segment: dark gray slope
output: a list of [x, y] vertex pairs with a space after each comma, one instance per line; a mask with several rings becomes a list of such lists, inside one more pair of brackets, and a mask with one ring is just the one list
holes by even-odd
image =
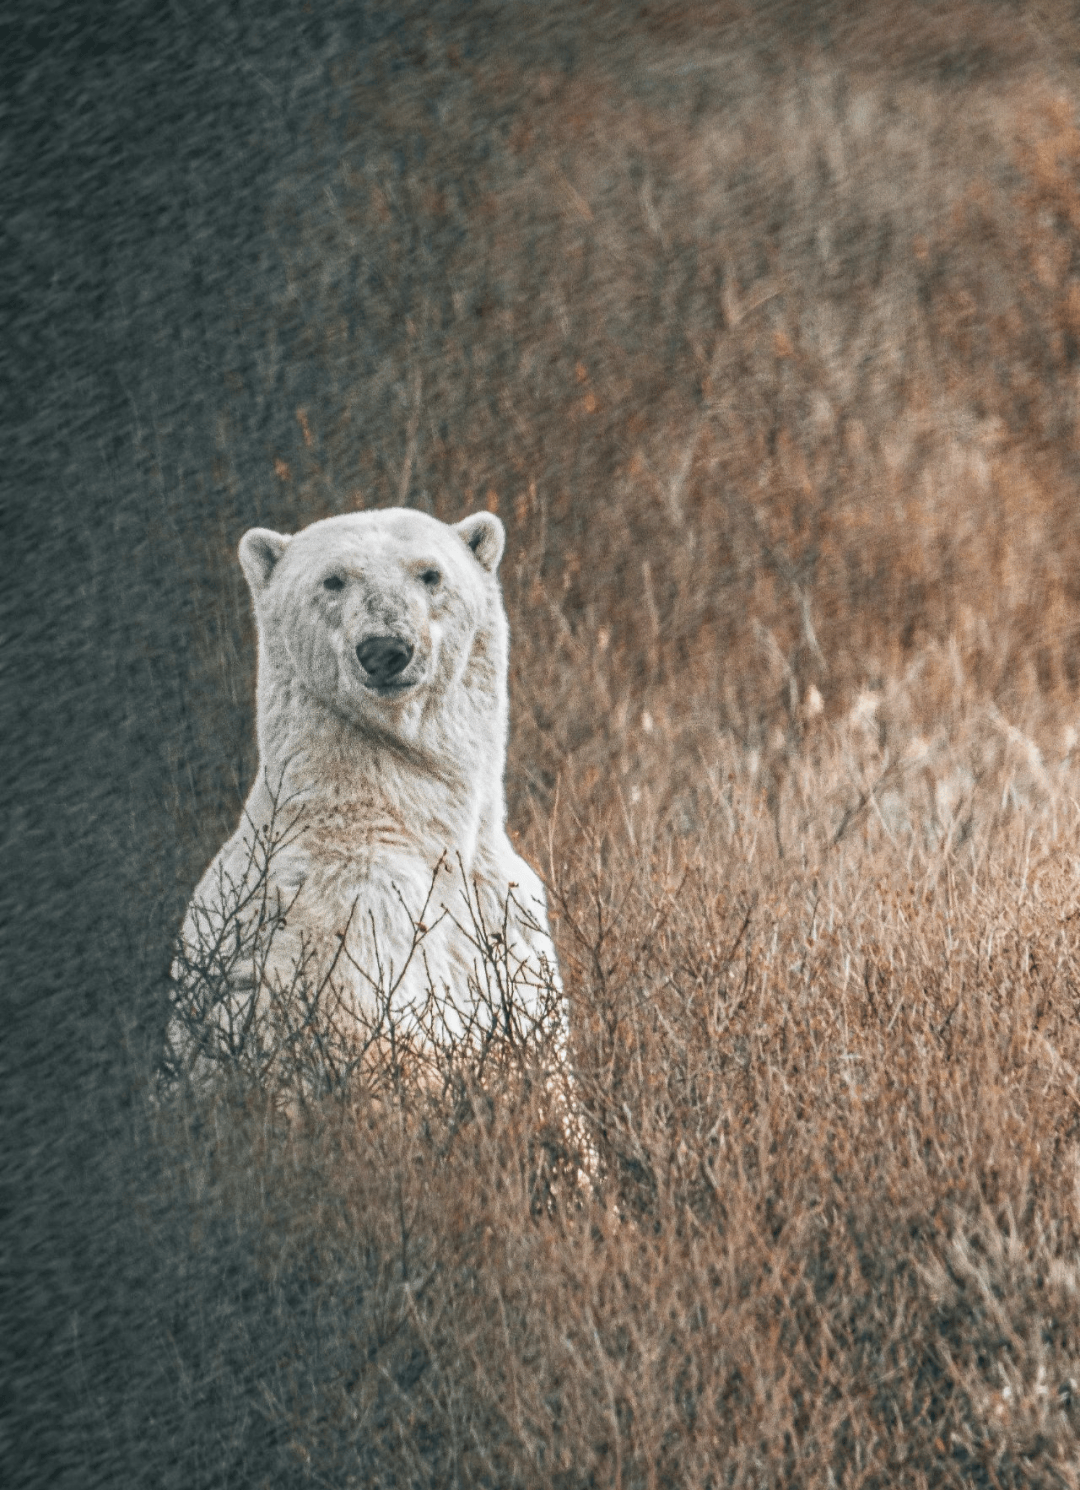
[[[224, 574], [237, 533], [265, 508], [257, 481], [227, 492], [213, 476], [214, 424], [226, 370], [243, 378], [255, 347], [237, 328], [235, 306], [264, 307], [280, 294], [281, 263], [267, 237], [266, 206], [283, 176], [307, 178], [313, 197], [321, 190], [321, 158], [306, 125], [323, 104], [335, 60], [393, 46], [394, 15], [369, 16], [364, 6], [111, 2], [26, 7], [33, 21], [7, 21], [0, 43], [0, 219], [3, 235], [2, 409], [3, 695], [3, 1184], [4, 1188], [3, 1477], [7, 1484], [60, 1486], [254, 1483], [275, 1450], [255, 1428], [231, 1447], [197, 1450], [191, 1404], [179, 1404], [163, 1338], [205, 1327], [189, 1365], [227, 1349], [224, 1300], [234, 1286], [219, 1274], [205, 1283], [206, 1322], [192, 1324], [190, 1282], [160, 1275], [170, 1247], [152, 1248], [134, 1210], [151, 1177], [128, 1085], [140, 1073], [139, 1037], [153, 1038], [170, 931], [199, 853], [178, 824], [201, 804], [224, 814], [235, 810], [236, 777], [221, 784], [221, 738], [246, 739], [249, 721], [224, 717], [209, 741], [195, 653], [205, 649], [205, 621], [191, 600], [207, 550]], [[296, 441], [292, 404], [265, 378], [252, 378], [231, 440], [239, 456]], [[198, 1433], [220, 1438], [210, 1405]]]

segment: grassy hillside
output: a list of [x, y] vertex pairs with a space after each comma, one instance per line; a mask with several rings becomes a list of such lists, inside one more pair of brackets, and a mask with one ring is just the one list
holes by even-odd
[[[190, 343], [149, 334], [151, 298], [124, 300], [135, 378], [112, 416], [147, 516], [125, 532], [151, 554], [124, 625], [169, 606], [128, 648], [158, 766], [138, 835], [145, 872], [124, 912], [151, 971], [110, 1006], [134, 1053], [109, 1100], [115, 1151], [139, 1162], [102, 1168], [129, 1215], [123, 1322], [100, 1327], [92, 1349], [60, 1325], [70, 1484], [86, 1444], [101, 1482], [195, 1486], [1080, 1486], [1080, 879], [1080, 108], [1080, 21], [1067, 3], [777, 4], [584, 4], [307, 8], [295, 59], [278, 33], [208, 31], [280, 138], [238, 234], [248, 257], [218, 269], [208, 252], [188, 299], [209, 309]], [[322, 1108], [280, 1106], [252, 1086], [190, 1113], [145, 1117], [137, 1090], [161, 1030], [160, 972], [183, 899], [235, 818], [253, 770], [253, 632], [234, 547], [251, 523], [290, 529], [333, 512], [399, 502], [451, 519], [486, 505], [509, 530], [503, 578], [513, 633], [510, 825], [549, 884], [570, 1010], [577, 1131], [567, 1132], [545, 1049], [502, 1049], [481, 1075], [463, 1054], [436, 1088], [396, 1069]], [[204, 139], [183, 179], [189, 221], [231, 180]], [[174, 356], [195, 399], [161, 414]], [[216, 104], [238, 152], [249, 125]], [[72, 509], [93, 558], [101, 526]]]

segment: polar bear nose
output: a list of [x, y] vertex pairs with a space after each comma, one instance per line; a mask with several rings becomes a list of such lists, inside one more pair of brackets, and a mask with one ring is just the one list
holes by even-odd
[[405, 669], [414, 654], [413, 645], [394, 635], [381, 635], [368, 638], [356, 646], [356, 652], [362, 667], [377, 684], [384, 684], [390, 681]]

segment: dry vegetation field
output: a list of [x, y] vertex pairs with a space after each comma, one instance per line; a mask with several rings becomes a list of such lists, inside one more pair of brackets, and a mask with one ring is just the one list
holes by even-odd
[[[297, 209], [287, 183], [267, 209], [288, 278], [255, 358], [221, 388], [216, 478], [231, 492], [251, 477], [231, 461], [230, 406], [260, 380], [296, 409], [294, 443], [266, 449], [264, 521], [287, 528], [351, 506], [414, 503], [449, 521], [486, 504], [509, 528], [504, 580], [513, 636], [510, 822], [549, 885], [568, 999], [582, 1158], [557, 1113], [543, 1046], [494, 1051], [480, 1076], [463, 1053], [434, 1085], [394, 1066], [320, 1107], [252, 1086], [166, 1119], [161, 1184], [187, 1208], [189, 1255], [228, 1260], [236, 1285], [188, 1302], [161, 1351], [180, 1436], [211, 1407], [215, 1430], [184, 1449], [187, 1484], [552, 1487], [1080, 1486], [1080, 22], [1066, 3], [892, 5], [557, 5], [523, 23], [521, 47], [488, 41], [482, 9], [417, 19], [374, 88], [340, 67], [312, 137], [335, 165], [317, 212]], [[191, 558], [206, 684], [191, 727], [223, 734], [217, 774], [194, 784], [191, 881], [230, 825], [251, 767], [252, 631], [229, 556], [239, 535], [225, 522]], [[243, 728], [214, 724], [220, 698], [235, 700]], [[160, 1267], [186, 1263], [163, 1230]]]

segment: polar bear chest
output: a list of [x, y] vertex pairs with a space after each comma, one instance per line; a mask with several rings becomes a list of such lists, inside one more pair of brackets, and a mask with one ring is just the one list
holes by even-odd
[[463, 891], [462, 863], [437, 845], [420, 845], [390, 819], [358, 824], [354, 816], [341, 822], [323, 817], [313, 819], [277, 853], [273, 867], [274, 885], [290, 926], [305, 928], [319, 945], [323, 962], [343, 936], [358, 978], [388, 976], [423, 942], [429, 964], [434, 957], [440, 968], [448, 955], [456, 966], [460, 955], [450, 949], [461, 937], [457, 922], [467, 921], [468, 903]]

